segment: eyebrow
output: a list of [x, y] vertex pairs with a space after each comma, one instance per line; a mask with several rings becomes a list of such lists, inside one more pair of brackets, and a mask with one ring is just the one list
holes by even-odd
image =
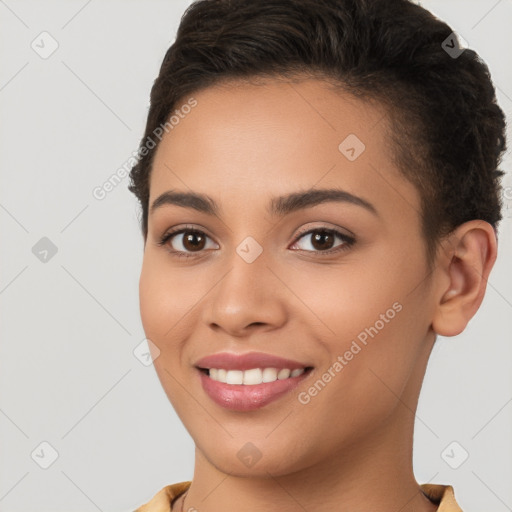
[[[362, 207], [376, 216], [380, 216], [375, 207], [369, 202], [362, 198], [340, 189], [315, 189], [302, 192], [296, 192], [281, 196], [271, 198], [267, 211], [274, 216], [278, 215], [283, 216], [296, 211], [321, 204], [327, 202], [339, 202], [352, 204]], [[190, 192], [181, 192], [170, 190], [163, 193], [155, 199], [150, 208], [150, 213], [154, 212], [158, 209], [165, 205], [175, 205], [196, 210], [209, 215], [218, 215], [220, 210], [219, 206], [214, 199], [205, 194]]]

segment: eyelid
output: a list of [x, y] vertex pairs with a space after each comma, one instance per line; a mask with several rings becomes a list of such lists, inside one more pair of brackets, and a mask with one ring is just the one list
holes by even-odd
[[332, 224], [328, 222], [324, 222], [317, 226], [311, 226], [308, 224], [309, 227], [300, 228], [296, 238], [300, 235], [303, 235], [312, 231], [322, 230], [331, 231], [335, 231], [347, 238], [350, 238], [356, 240], [356, 235], [350, 230], [346, 228], [342, 228]]

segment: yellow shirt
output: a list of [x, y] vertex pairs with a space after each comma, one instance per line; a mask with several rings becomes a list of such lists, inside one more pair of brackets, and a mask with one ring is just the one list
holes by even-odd
[[[191, 481], [187, 481], [169, 485], [162, 489], [148, 502], [135, 510], [134, 512], [171, 512], [171, 503], [189, 488]], [[431, 484], [422, 484], [420, 487], [432, 502], [438, 506], [437, 512], [462, 512], [455, 499], [453, 487], [449, 485]]]

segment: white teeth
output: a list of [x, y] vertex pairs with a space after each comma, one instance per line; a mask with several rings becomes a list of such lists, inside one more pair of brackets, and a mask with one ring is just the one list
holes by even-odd
[[227, 371], [226, 378], [226, 383], [229, 384], [242, 384], [243, 382], [244, 371], [234, 370], [229, 370], [231, 371]]
[[276, 380], [277, 380], [277, 369], [273, 368], [264, 368], [263, 371], [262, 378], [262, 382], [265, 383], [272, 382]]
[[282, 369], [278, 372], [277, 377], [280, 380], [285, 379], [289, 377], [291, 372], [289, 369]]
[[273, 382], [279, 379], [280, 380], [296, 377], [304, 373], [305, 369], [304, 368], [289, 370], [291, 369], [280, 369], [279, 371], [275, 368], [256, 368], [243, 371], [239, 370], [231, 370], [210, 368], [209, 371], [210, 378], [217, 381], [229, 384], [257, 385], [257, 384]]
[[249, 385], [260, 384], [262, 381], [262, 371], [260, 368], [257, 368], [253, 369], [247, 370], [243, 372], [243, 384]]

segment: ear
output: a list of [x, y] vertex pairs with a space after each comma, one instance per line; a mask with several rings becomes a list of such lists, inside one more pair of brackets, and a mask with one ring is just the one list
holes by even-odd
[[486, 288], [488, 277], [496, 259], [497, 253], [497, 243], [495, 231], [489, 223], [479, 220], [472, 220], [461, 225], [452, 232], [441, 245], [442, 249], [437, 264], [437, 271], [440, 275], [439, 283], [432, 325], [433, 331], [442, 336], [455, 336], [463, 331], [482, 303]]

